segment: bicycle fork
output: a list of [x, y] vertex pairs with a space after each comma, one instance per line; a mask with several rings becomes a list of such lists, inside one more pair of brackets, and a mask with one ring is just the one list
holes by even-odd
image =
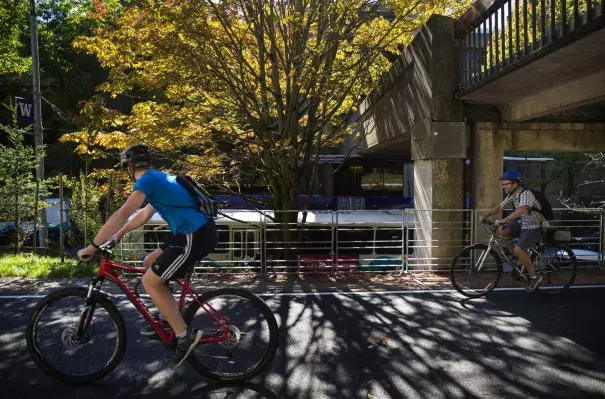
[[88, 340], [87, 333], [89, 328], [92, 322], [94, 312], [96, 308], [96, 303], [93, 299], [94, 290], [100, 290], [104, 277], [99, 276], [95, 276], [90, 282], [88, 286], [85, 304], [85, 307], [81, 313], [79, 319], [78, 325], [73, 340], [84, 341]]
[[480, 273], [484, 265], [486, 259], [488, 255], [492, 248], [492, 241], [490, 240], [488, 244], [488, 248], [481, 254], [474, 268], [471, 268], [471, 272], [476, 273]]

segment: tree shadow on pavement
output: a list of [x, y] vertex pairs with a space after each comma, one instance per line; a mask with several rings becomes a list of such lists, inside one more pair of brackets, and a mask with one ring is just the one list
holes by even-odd
[[[603, 294], [571, 291], [567, 299], [541, 296], [527, 296], [522, 292], [497, 293], [490, 298], [461, 306], [459, 296], [449, 294], [340, 296], [338, 300], [325, 296], [309, 296], [281, 303], [283, 335], [288, 335], [287, 347], [282, 348], [281, 367], [270, 372], [287, 377], [286, 386], [277, 391], [280, 397], [307, 398], [323, 397], [366, 398], [371, 394], [379, 398], [413, 397], [418, 398], [463, 397], [605, 397], [605, 354], [599, 332], [604, 325], [604, 317], [589, 317], [587, 303], [605, 299]], [[307, 326], [298, 323], [310, 318]]]
[[602, 333], [605, 322], [605, 314], [597, 310], [605, 300], [605, 290], [573, 290], [562, 296], [527, 295], [522, 292], [494, 292], [486, 299], [463, 301], [458, 295], [430, 292], [411, 295], [335, 295], [277, 296], [264, 298], [274, 311], [279, 324], [280, 344], [275, 359], [264, 373], [252, 380], [248, 386], [221, 386], [204, 379], [186, 365], [175, 372], [164, 369], [172, 354], [159, 343], [142, 338], [138, 331], [145, 323], [132, 307], [122, 302], [118, 305], [128, 325], [128, 345], [125, 358], [116, 370], [99, 382], [84, 386], [66, 386], [47, 377], [31, 361], [24, 342], [25, 324], [35, 302], [30, 300], [0, 302], [0, 316], [3, 320], [0, 332], [0, 397], [43, 398], [176, 397], [199, 398], [209, 397], [326, 398], [411, 398], [556, 397], [605, 397], [605, 348]]

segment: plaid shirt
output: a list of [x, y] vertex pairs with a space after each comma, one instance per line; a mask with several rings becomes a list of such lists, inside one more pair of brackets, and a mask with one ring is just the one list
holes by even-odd
[[503, 209], [512, 204], [516, 210], [517, 209], [522, 206], [526, 206], [529, 208], [520, 218], [521, 228], [525, 230], [536, 229], [549, 226], [549, 224], [541, 213], [537, 211], [532, 211], [532, 209], [542, 210], [542, 207], [530, 190], [524, 190], [520, 188], [506, 197], [500, 206]]

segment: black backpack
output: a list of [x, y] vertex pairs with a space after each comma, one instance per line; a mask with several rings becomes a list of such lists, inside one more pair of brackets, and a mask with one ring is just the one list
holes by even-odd
[[205, 214], [209, 217], [216, 218], [218, 214], [218, 207], [216, 202], [213, 197], [204, 190], [194, 178], [188, 175], [177, 175], [176, 181], [184, 187], [195, 198], [198, 203], [198, 207], [199, 211]]
[[[549, 202], [544, 194], [540, 191], [533, 189], [525, 188], [521, 191], [520, 195], [527, 190], [531, 192], [540, 204], [542, 209], [541, 210], [532, 208], [531, 207], [530, 211], [536, 211], [542, 214], [546, 220], [552, 220], [554, 217], [554, 213], [552, 208]], [[513, 204], [513, 209], [515, 209], [514, 202]]]

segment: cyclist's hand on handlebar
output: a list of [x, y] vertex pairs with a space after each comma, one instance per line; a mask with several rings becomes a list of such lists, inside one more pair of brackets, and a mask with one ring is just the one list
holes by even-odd
[[495, 223], [487, 217], [485, 216], [481, 216], [480, 219], [479, 218], [481, 224], [489, 225]]
[[89, 246], [78, 251], [77, 256], [81, 261], [89, 261], [95, 253], [96, 252], [96, 248], [95, 248], [91, 245], [89, 245]]
[[496, 226], [501, 226], [505, 224], [506, 222], [503, 220], [496, 220], [495, 223]]
[[107, 243], [111, 243], [111, 245], [112, 247], [116, 245], [120, 242], [123, 237], [123, 236], [118, 233], [117, 233], [109, 239]]

